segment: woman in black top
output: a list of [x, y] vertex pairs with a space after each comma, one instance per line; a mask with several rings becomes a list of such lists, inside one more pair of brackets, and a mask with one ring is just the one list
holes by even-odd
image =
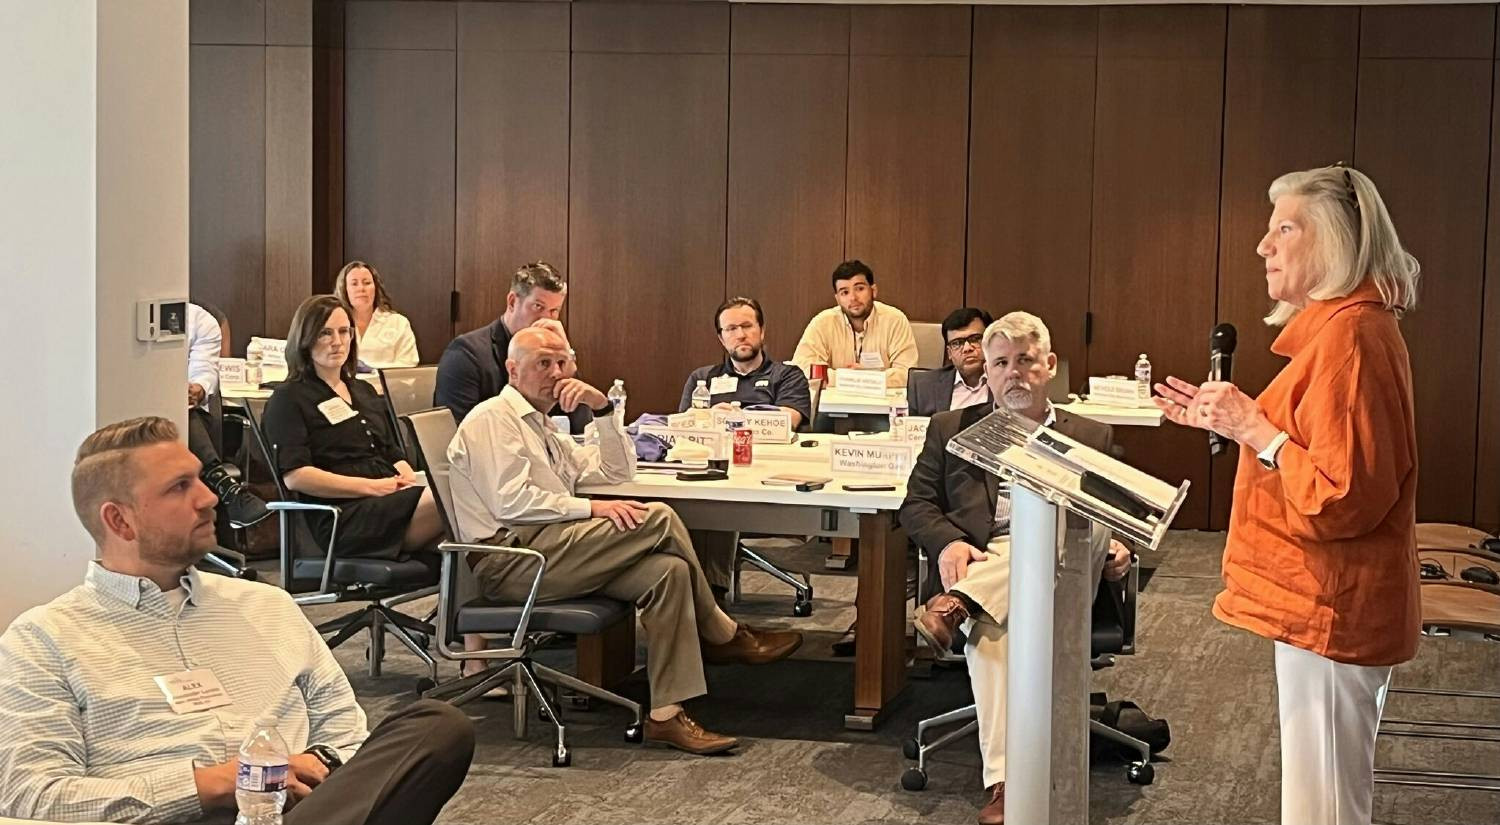
[[[367, 383], [354, 377], [358, 349], [348, 309], [333, 295], [320, 295], [307, 298], [294, 314], [286, 345], [287, 380], [275, 389], [265, 408], [264, 429], [286, 486], [307, 499], [340, 505], [335, 555], [395, 559], [408, 552], [432, 549], [441, 536], [441, 523], [431, 494], [421, 485], [387, 426], [386, 401]], [[326, 544], [332, 519], [314, 518], [313, 530]]]

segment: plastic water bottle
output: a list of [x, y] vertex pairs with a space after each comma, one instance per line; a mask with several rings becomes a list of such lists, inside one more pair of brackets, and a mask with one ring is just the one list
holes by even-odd
[[240, 746], [236, 790], [237, 816], [234, 825], [283, 825], [282, 811], [285, 803], [289, 765], [288, 746], [275, 727], [278, 721], [275, 717], [263, 717], [256, 720], [255, 726]]
[[1152, 391], [1152, 367], [1146, 353], [1141, 353], [1134, 367], [1134, 375], [1137, 388], [1138, 402], [1143, 406], [1149, 404]]
[[889, 431], [891, 439], [897, 441], [904, 440], [905, 420], [909, 413], [908, 402], [904, 396], [897, 396], [892, 399], [889, 411]]
[[623, 429], [626, 424], [626, 411], [627, 393], [622, 379], [615, 379], [607, 394], [607, 399], [613, 406], [613, 413], [618, 424]]
[[262, 345], [253, 339], [247, 346], [245, 373], [245, 383], [252, 387], [257, 387], [261, 384], [263, 372], [262, 368], [263, 356]]
[[699, 428], [707, 428], [713, 420], [709, 411], [712, 397], [706, 380], [698, 380], [691, 396], [691, 406]]

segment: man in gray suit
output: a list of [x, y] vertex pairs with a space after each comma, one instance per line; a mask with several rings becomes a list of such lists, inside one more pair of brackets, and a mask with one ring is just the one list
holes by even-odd
[[913, 370], [908, 377], [907, 397], [910, 414], [916, 416], [932, 416], [941, 411], [954, 410], [973, 405], [989, 405], [993, 400], [986, 383], [982, 345], [983, 333], [994, 320], [984, 309], [964, 307], [951, 312], [940, 325], [946, 349], [946, 364], [938, 370]]
[[[911, 474], [899, 520], [910, 536], [937, 559], [944, 592], [931, 597], [915, 621], [917, 631], [938, 649], [949, 649], [960, 627], [967, 636], [965, 651], [976, 704], [985, 783], [990, 798], [977, 819], [981, 825], [1003, 824], [1008, 610], [1010, 558], [1010, 499], [996, 477], [946, 452], [947, 441], [1001, 405], [1026, 418], [1065, 434], [1094, 449], [1107, 452], [1113, 440], [1110, 426], [1054, 409], [1046, 397], [1046, 386], [1056, 372], [1057, 356], [1051, 351], [1050, 334], [1042, 320], [1026, 312], [1012, 312], [987, 327], [981, 336], [987, 386], [997, 402], [937, 413], [930, 423], [923, 449]], [[1095, 538], [1100, 554], [1094, 565], [1109, 580], [1118, 580], [1129, 570], [1130, 554], [1125, 547], [1102, 532]]]

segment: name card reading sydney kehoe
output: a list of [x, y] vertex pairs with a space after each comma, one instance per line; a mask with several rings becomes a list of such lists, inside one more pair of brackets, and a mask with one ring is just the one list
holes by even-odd
[[835, 369], [834, 383], [837, 390], [843, 393], [884, 398], [886, 394], [886, 375], [883, 370]]
[[904, 479], [910, 474], [914, 453], [913, 445], [908, 443], [846, 441], [834, 441], [830, 443], [830, 468], [834, 474], [853, 474]]
[[744, 412], [745, 425], [752, 430], [754, 443], [786, 444], [792, 441], [794, 434], [791, 425], [790, 413], [784, 410], [768, 411], [748, 410]]

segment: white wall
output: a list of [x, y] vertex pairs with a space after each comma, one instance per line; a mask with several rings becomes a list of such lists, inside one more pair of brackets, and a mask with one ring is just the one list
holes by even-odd
[[187, 294], [187, 0], [0, 0], [0, 238], [0, 294], [6, 298], [0, 323], [0, 350], [8, 362], [0, 388], [0, 450], [6, 469], [0, 476], [0, 552], [8, 564], [0, 583], [0, 627], [28, 607], [43, 602], [79, 582], [94, 547], [72, 511], [68, 485], [72, 456], [83, 438], [102, 423], [131, 415], [164, 414], [181, 423], [185, 417], [185, 354], [181, 344], [153, 349], [134, 341], [133, 304], [139, 298]]

